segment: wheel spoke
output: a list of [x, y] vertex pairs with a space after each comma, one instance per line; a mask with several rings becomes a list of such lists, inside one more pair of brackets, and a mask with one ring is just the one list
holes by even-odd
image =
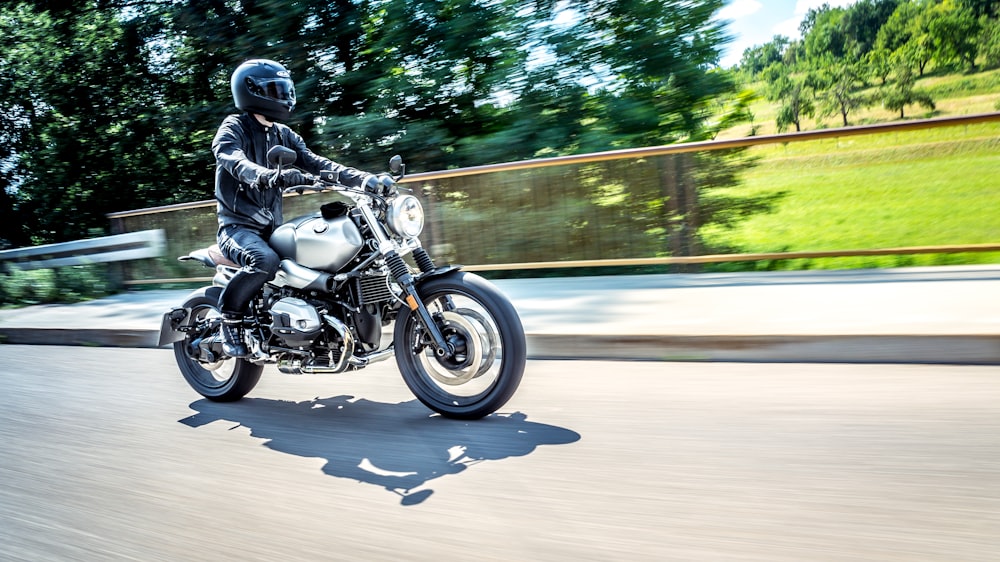
[[482, 303], [467, 295], [449, 293], [436, 295], [427, 301], [433, 317], [438, 319], [440, 329], [450, 343], [456, 344], [460, 351], [455, 357], [443, 358], [436, 356], [430, 346], [424, 347], [418, 355], [417, 367], [428, 388], [442, 400], [450, 403], [470, 401], [489, 391], [496, 382], [500, 372], [501, 346], [496, 321]]
[[[238, 400], [253, 388], [259, 379], [263, 366], [253, 364], [240, 359], [226, 358], [220, 359], [210, 358], [200, 346], [194, 348], [200, 340], [218, 337], [217, 326], [212, 325], [220, 315], [214, 300], [201, 296], [188, 301], [184, 306], [191, 310], [190, 326], [197, 328], [189, 332], [186, 338], [174, 344], [175, 355], [179, 368], [190, 386], [203, 396], [212, 400], [223, 401]], [[211, 347], [218, 348], [218, 344], [214, 342]]]

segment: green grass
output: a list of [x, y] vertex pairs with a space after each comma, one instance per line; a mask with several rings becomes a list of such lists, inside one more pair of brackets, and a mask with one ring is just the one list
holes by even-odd
[[[731, 194], [783, 193], [773, 213], [752, 217], [729, 231], [711, 227], [702, 231], [707, 245], [747, 253], [865, 249], [911, 246], [1000, 243], [1000, 124], [993, 123], [754, 147], [751, 153], [761, 158], [757, 166], [746, 174], [742, 186], [729, 190]], [[918, 81], [917, 86], [931, 93], [938, 108], [932, 112], [916, 107], [907, 108], [906, 119], [995, 112], [1000, 104], [1000, 68], [972, 74], [931, 73]], [[1000, 263], [1000, 253], [969, 253], [795, 260], [761, 263], [719, 265], [716, 269], [790, 269], [882, 267], [925, 265]], [[759, 135], [777, 133], [774, 121], [778, 105], [761, 98], [752, 107]], [[875, 105], [850, 114], [851, 125], [896, 121], [899, 115]], [[834, 129], [841, 125], [839, 115], [804, 120], [803, 130]], [[745, 124], [722, 133], [718, 138], [734, 138], [749, 135], [750, 125]]]
[[[703, 233], [709, 246], [735, 248], [746, 253], [864, 249], [932, 245], [1000, 243], [1000, 124], [987, 124], [758, 147], [753, 151], [762, 158], [757, 167], [746, 174], [742, 186], [730, 190], [731, 194], [783, 193], [774, 213], [752, 217], [731, 231], [707, 229]], [[784, 269], [882, 267], [1000, 262], [1000, 253], [971, 253], [958, 255], [928, 255], [792, 260], [780, 263], [756, 264], [750, 267]]]

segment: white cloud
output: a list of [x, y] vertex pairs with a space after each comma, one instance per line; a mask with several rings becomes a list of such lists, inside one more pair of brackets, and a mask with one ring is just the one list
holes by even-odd
[[748, 16], [758, 12], [764, 7], [758, 0], [735, 0], [728, 4], [718, 12], [718, 18], [724, 20], [732, 20]]
[[856, 2], [858, 0], [797, 0], [794, 15], [801, 21], [810, 9], [817, 9], [827, 4], [831, 7], [846, 7]]
[[810, 9], [818, 9], [827, 3], [831, 8], [846, 7], [853, 4], [858, 0], [797, 0], [793, 17], [775, 24], [772, 30], [775, 35], [782, 35], [793, 39], [800, 38], [800, 34], [799, 27]]
[[772, 29], [774, 35], [781, 35], [793, 39], [798, 38], [800, 35], [799, 26], [802, 20], [801, 16], [782, 21], [774, 25]]

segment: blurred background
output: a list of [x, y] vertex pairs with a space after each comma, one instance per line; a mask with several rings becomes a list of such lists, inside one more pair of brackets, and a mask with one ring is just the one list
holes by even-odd
[[[781, 35], [733, 54], [730, 21], [763, 9], [753, 1], [537, 0], [296, 0], [92, 0], [85, 2], [5, 2], [0, 17], [0, 250], [167, 226], [169, 255], [131, 280], [177, 277], [172, 257], [215, 238], [211, 203], [167, 217], [128, 211], [211, 200], [214, 163], [209, 144], [220, 121], [234, 110], [228, 86], [231, 70], [248, 58], [273, 58], [291, 68], [299, 99], [292, 125], [315, 151], [362, 170], [382, 171], [390, 154], [402, 154], [415, 175], [500, 163], [705, 142], [704, 150], [636, 154], [481, 175], [442, 176], [410, 184], [429, 208], [428, 247], [445, 260], [479, 264], [993, 243], [1000, 239], [997, 208], [997, 120], [911, 132], [876, 133], [862, 138], [774, 139], [771, 134], [995, 112], [1000, 101], [1000, 39], [998, 2], [877, 0], [822, 5], [804, 11], [795, 37]], [[786, 269], [996, 262], [998, 253], [946, 253], [828, 259], [770, 259], [697, 267], [713, 269]], [[3, 276], [1, 299], [47, 285], [100, 291], [106, 271], [86, 267]], [[761, 142], [735, 147], [713, 146], [711, 141], [762, 137]]]

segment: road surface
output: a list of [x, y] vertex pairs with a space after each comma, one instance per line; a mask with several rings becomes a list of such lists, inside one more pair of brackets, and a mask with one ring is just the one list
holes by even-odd
[[433, 416], [409, 394], [390, 360], [356, 375], [286, 377], [269, 368], [257, 389], [243, 403], [220, 405], [201, 400], [182, 381], [167, 350], [0, 345], [0, 560], [457, 560], [738, 560], [785, 561], [900, 560], [983, 561], [1000, 559], [1000, 371], [997, 367], [544, 361], [530, 362], [521, 390], [501, 413], [478, 422], [456, 422]]

